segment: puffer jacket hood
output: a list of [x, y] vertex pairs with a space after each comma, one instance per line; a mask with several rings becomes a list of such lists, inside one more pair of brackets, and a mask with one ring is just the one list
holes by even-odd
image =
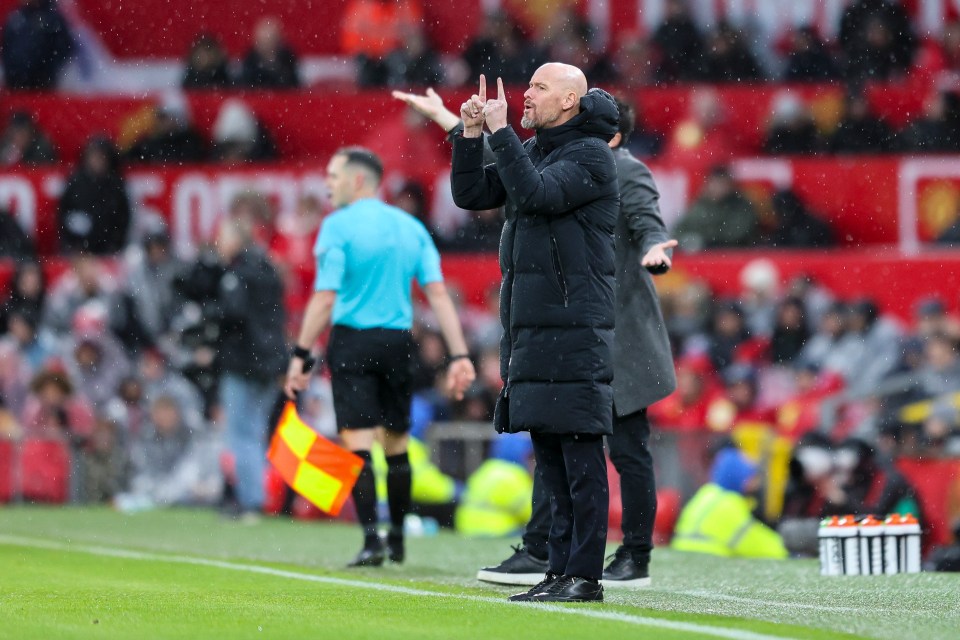
[[614, 98], [602, 89], [592, 88], [580, 99], [580, 112], [569, 121], [560, 126], [536, 130], [537, 145], [546, 153], [576, 138], [586, 135], [597, 138], [607, 143], [619, 132], [619, 111]]

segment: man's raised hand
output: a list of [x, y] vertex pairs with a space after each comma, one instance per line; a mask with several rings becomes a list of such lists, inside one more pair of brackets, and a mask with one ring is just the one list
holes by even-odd
[[453, 129], [459, 122], [459, 117], [450, 110], [446, 108], [440, 95], [435, 92], [432, 88], [428, 88], [425, 95], [419, 95], [395, 90], [390, 94], [395, 98], [401, 100], [417, 112], [440, 126], [446, 131]]
[[474, 95], [461, 105], [461, 118], [464, 124], [464, 137], [469, 138], [481, 137], [482, 133], [482, 129], [484, 121], [484, 106], [486, 102], [486, 81], [485, 76], [481, 73], [479, 81], [479, 93]]
[[487, 126], [492, 134], [507, 125], [507, 106], [502, 79], [498, 77], [497, 81], [498, 89], [498, 95], [496, 99], [491, 99], [486, 102], [483, 109], [483, 113]]

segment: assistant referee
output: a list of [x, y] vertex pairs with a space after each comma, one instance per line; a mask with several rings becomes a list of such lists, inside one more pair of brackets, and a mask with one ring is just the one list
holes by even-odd
[[387, 482], [390, 522], [386, 552], [392, 562], [404, 561], [403, 521], [411, 503], [411, 473], [407, 451], [412, 384], [411, 367], [415, 348], [410, 329], [413, 323], [412, 282], [416, 278], [436, 316], [450, 355], [447, 376], [447, 388], [457, 400], [476, 377], [457, 314], [443, 281], [438, 252], [425, 227], [412, 216], [376, 198], [383, 172], [382, 163], [370, 150], [350, 146], [337, 151], [328, 163], [326, 180], [334, 210], [323, 222], [314, 248], [318, 273], [288, 369], [285, 390], [289, 398], [306, 387], [313, 358], [310, 350], [332, 319], [326, 362], [330, 370], [337, 427], [344, 445], [366, 461], [352, 493], [364, 538], [364, 548], [348, 566], [378, 566], [383, 564], [386, 551], [377, 531], [376, 489], [370, 450], [376, 436], [382, 440], [388, 465]]

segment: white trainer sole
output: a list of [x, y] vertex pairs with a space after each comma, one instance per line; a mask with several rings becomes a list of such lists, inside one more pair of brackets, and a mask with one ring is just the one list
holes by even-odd
[[499, 572], [487, 570], [480, 570], [477, 574], [477, 580], [490, 583], [506, 585], [521, 586], [534, 586], [541, 582], [545, 576], [545, 572], [541, 573], [530, 573], [524, 574]]
[[628, 580], [602, 580], [600, 581], [604, 588], [615, 589], [640, 589], [652, 586], [652, 581], [650, 577]]

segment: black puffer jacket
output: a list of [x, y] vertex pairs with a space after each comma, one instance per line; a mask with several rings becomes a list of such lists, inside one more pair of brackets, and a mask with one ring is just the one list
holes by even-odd
[[614, 329], [615, 290], [613, 233], [620, 205], [615, 160], [607, 143], [617, 131], [618, 112], [614, 101], [606, 92], [594, 89], [581, 99], [579, 114], [563, 125], [540, 130], [523, 144], [509, 126], [488, 137], [497, 164], [483, 167], [483, 139], [455, 138], [451, 177], [454, 200], [459, 207], [477, 210], [505, 205], [506, 219], [500, 243], [501, 284], [501, 320], [505, 331], [501, 346], [501, 374], [505, 382], [495, 421], [499, 431], [609, 434], [612, 422], [612, 352]]
[[282, 282], [274, 267], [264, 253], [256, 248], [251, 247], [242, 251], [227, 268], [219, 283], [218, 300], [220, 315], [220, 353], [223, 371], [260, 382], [270, 381], [282, 373], [287, 359], [287, 349], [283, 331], [285, 324], [285, 314], [282, 297]]

